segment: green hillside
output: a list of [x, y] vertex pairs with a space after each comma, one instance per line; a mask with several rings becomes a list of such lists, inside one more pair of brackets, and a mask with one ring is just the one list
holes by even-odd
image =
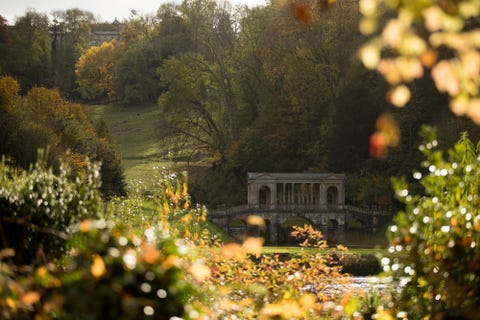
[[127, 183], [133, 180], [143, 180], [151, 174], [153, 166], [167, 164], [163, 156], [165, 151], [156, 140], [154, 133], [154, 124], [159, 115], [159, 109], [155, 103], [143, 105], [135, 106], [99, 105], [93, 105], [85, 107], [96, 124], [103, 120], [106, 124], [110, 135], [121, 154], [124, 167], [125, 176]]

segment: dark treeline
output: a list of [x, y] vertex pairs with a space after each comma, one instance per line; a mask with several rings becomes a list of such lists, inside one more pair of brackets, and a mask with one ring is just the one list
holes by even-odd
[[[162, 112], [155, 128], [160, 141], [169, 147], [169, 154], [176, 160], [189, 162], [195, 200], [212, 205], [241, 203], [245, 201], [245, 179], [247, 171], [306, 172], [345, 172], [349, 178], [347, 194], [349, 202], [361, 205], [389, 205], [393, 203], [389, 176], [404, 174], [409, 175], [420, 159], [418, 130], [423, 122], [437, 126], [442, 146], [451, 146], [461, 131], [469, 131], [475, 140], [478, 132], [468, 121], [449, 114], [446, 97], [438, 94], [429, 79], [421, 79], [412, 85], [413, 98], [407, 107], [395, 110], [385, 102], [386, 85], [381, 77], [364, 69], [357, 58], [357, 49], [366, 39], [358, 32], [359, 14], [357, 1], [342, 0], [327, 6], [321, 1], [275, 1], [263, 7], [247, 8], [233, 8], [227, 3], [219, 4], [210, 0], [185, 0], [179, 5], [163, 4], [154, 15], [146, 16], [133, 15], [116, 26], [120, 40], [94, 47], [89, 46], [88, 37], [92, 28], [102, 29], [90, 13], [77, 10], [56, 13], [51, 21], [44, 15], [29, 11], [9, 28], [4, 21], [0, 33], [2, 37], [0, 72], [14, 76], [24, 90], [36, 86], [56, 87], [64, 97], [88, 101], [125, 104], [134, 108], [137, 103], [157, 101]], [[374, 159], [369, 153], [369, 137], [375, 130], [376, 118], [388, 111], [401, 129], [400, 144], [383, 159]], [[206, 158], [209, 164], [208, 168], [191, 165]], [[104, 25], [104, 29], [112, 30], [112, 26]]]

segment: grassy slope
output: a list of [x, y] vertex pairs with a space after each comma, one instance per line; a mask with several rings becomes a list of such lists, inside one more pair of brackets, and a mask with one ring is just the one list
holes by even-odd
[[[155, 137], [154, 130], [154, 124], [156, 120], [160, 116], [159, 109], [155, 103], [146, 105], [134, 106], [98, 105], [85, 106], [95, 124], [103, 120], [106, 124], [110, 135], [117, 148], [121, 153], [125, 176], [127, 184], [131, 184], [135, 180], [139, 180], [148, 181], [151, 176], [153, 166], [174, 166], [165, 158], [166, 148], [161, 146]], [[206, 228], [210, 230], [211, 234], [216, 234], [226, 241], [234, 241], [231, 237], [214, 225], [207, 223]], [[145, 204], [145, 210], [152, 211], [151, 204]]]
[[110, 135], [121, 154], [127, 183], [136, 180], [143, 180], [151, 174], [152, 168], [156, 165], [166, 165], [165, 159], [162, 159], [162, 154], [165, 154], [155, 137], [154, 132], [154, 124], [159, 115], [159, 109], [155, 103], [137, 106], [96, 105], [88, 106], [86, 108], [94, 122], [104, 121], [107, 125]]

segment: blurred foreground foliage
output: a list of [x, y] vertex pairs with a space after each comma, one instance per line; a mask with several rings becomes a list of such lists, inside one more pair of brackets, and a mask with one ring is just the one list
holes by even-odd
[[[421, 132], [425, 142], [419, 147], [425, 157], [420, 170], [413, 172], [413, 181], [402, 178], [392, 179], [397, 197], [405, 204], [405, 210], [399, 213], [389, 231], [391, 242], [390, 250], [393, 254], [393, 259], [383, 259], [384, 269], [393, 271], [394, 276], [407, 280], [402, 293], [402, 298], [398, 307], [408, 312], [408, 319], [477, 319], [480, 309], [480, 217], [479, 213], [480, 163], [480, 145], [475, 146], [465, 132], [446, 156], [439, 148], [434, 129], [426, 127]], [[422, 187], [420, 192], [411, 193], [415, 180], [419, 181]]]

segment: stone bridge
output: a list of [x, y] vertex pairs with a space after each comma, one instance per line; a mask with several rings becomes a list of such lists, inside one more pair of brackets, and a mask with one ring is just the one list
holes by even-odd
[[[265, 238], [267, 243], [278, 244], [282, 237], [283, 227], [289, 220], [301, 219], [323, 233], [330, 243], [343, 243], [345, 238], [345, 232], [347, 221], [356, 220], [360, 222], [365, 230], [369, 231], [373, 230], [387, 219], [391, 218], [391, 214], [377, 210], [357, 208], [345, 204], [345, 193], [344, 189], [345, 175], [334, 173], [248, 173], [248, 204], [231, 208], [222, 208], [210, 211], [208, 215], [212, 222], [234, 236], [239, 237], [254, 233], [261, 233]], [[253, 230], [246, 222], [249, 215], [261, 216], [265, 222], [265, 230]]]
[[[244, 205], [230, 208], [211, 210], [208, 214], [209, 220], [233, 236], [240, 239], [248, 235], [262, 235], [265, 239], [266, 243], [273, 244], [278, 244], [282, 239], [285, 225], [288, 221], [300, 219], [311, 225], [317, 230], [321, 231], [329, 243], [343, 243], [345, 240], [347, 221], [357, 220], [361, 224], [365, 232], [373, 232], [375, 228], [390, 220], [392, 216], [390, 212], [369, 208], [361, 208], [349, 205], [327, 206], [323, 207], [304, 205], [306, 206], [288, 205], [254, 206], [246, 204]], [[255, 226], [249, 226], [247, 222], [248, 216], [260, 216], [265, 222], [265, 228], [262, 230]]]

